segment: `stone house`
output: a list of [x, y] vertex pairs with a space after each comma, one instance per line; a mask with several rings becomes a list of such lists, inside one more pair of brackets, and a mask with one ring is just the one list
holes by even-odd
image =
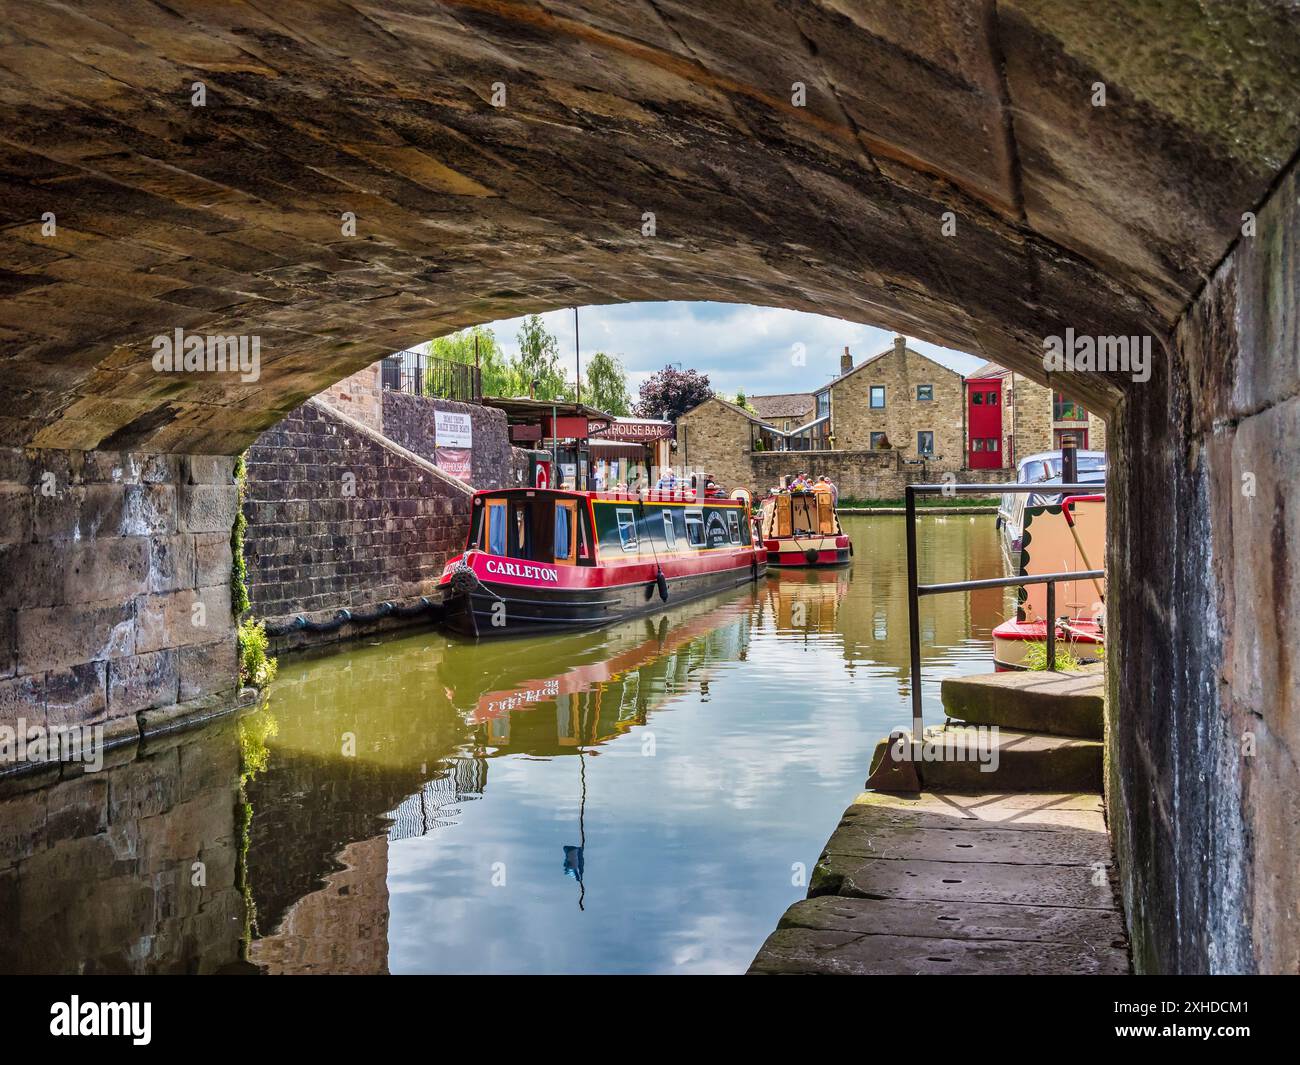
[[800, 428], [813, 418], [814, 401], [811, 393], [794, 393], [790, 394], [756, 395], [747, 397], [747, 401], [761, 421], [776, 428], [786, 432]]
[[963, 376], [907, 346], [905, 338], [896, 336], [892, 346], [854, 367], [848, 347], [843, 352], [840, 375], [814, 393], [815, 415], [827, 420], [813, 430], [814, 439], [833, 450], [896, 450], [904, 461], [924, 461], [934, 470], [958, 470], [964, 465], [965, 445]]
[[703, 471], [730, 489], [739, 486], [753, 489], [754, 473], [750, 457], [764, 425], [759, 418], [735, 404], [715, 396], [679, 416], [676, 425], [676, 452], [673, 463], [680, 468]]
[[1067, 397], [1024, 376], [987, 362], [966, 378], [966, 465], [973, 469], [1013, 469], [1021, 458], [1035, 453], [1060, 449], [1064, 436], [1073, 436], [1080, 450], [1104, 451], [1106, 447], [1106, 428], [1102, 419]]

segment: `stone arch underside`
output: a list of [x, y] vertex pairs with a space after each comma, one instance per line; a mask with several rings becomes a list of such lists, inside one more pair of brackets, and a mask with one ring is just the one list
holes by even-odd
[[[385, 353], [469, 323], [559, 306], [647, 299], [716, 298], [811, 310], [889, 326], [1041, 374], [1042, 337], [1059, 332], [1166, 336], [1297, 144], [1295, 14], [1279, 3], [1253, 2], [1209, 18], [1108, 2], [896, 3], [550, 3], [158, 4], [137, 0], [120, 4], [4, 5], [8, 14], [0, 64], [1, 337], [0, 442], [12, 445], [232, 453], [309, 395]], [[261, 337], [262, 377], [247, 383], [154, 373], [149, 340], [176, 330]], [[1098, 410], [1112, 408], [1124, 384], [1086, 374], [1072, 388]], [[356, 214], [356, 237], [341, 235], [343, 212]], [[191, 106], [194, 82], [204, 83], [206, 106]], [[656, 236], [642, 236], [643, 213], [654, 212]], [[792, 103], [795, 82], [806, 86], [806, 107]], [[42, 234], [44, 213], [53, 211], [57, 232]], [[1105, 84], [1105, 106], [1093, 106], [1094, 84]]]
[[[469, 323], [561, 306], [649, 299], [728, 299], [841, 315], [968, 350], [1041, 378], [1042, 339], [1051, 334], [1154, 335], [1159, 342], [1152, 381], [1075, 374], [1066, 387], [1111, 420], [1115, 464], [1108, 559], [1112, 587], [1107, 800], [1137, 963], [1142, 969], [1296, 971], [1295, 903], [1300, 896], [1300, 665], [1285, 633], [1300, 597], [1300, 510], [1289, 494], [1300, 479], [1296, 145], [1300, 140], [1300, 12], [1284, 0], [1208, 5], [1101, 0], [677, 2], [446, 0], [33, 3], [0, 0], [0, 447], [93, 450], [187, 454], [157, 478], [176, 483], [182, 521], [200, 522], [221, 470], [192, 456], [235, 453], [304, 399], [388, 352]], [[73, 673], [112, 683], [90, 642], [111, 602], [73, 610], [56, 566], [45, 588], [8, 554], [6, 586], [35, 605], [0, 612], [0, 646], [51, 648], [47, 671], [0, 681], [65, 690]], [[152, 372], [150, 339], [175, 330], [262, 337], [262, 375], [250, 383]], [[99, 547], [31, 536], [20, 557], [74, 558]], [[152, 590], [137, 599], [137, 630], [152, 634], [158, 601]], [[34, 470], [15, 458], [15, 496], [27, 499]], [[1258, 213], [1259, 237], [1242, 236], [1244, 212]], [[356, 213], [356, 237], [341, 234], [343, 213]], [[1236, 490], [1246, 473], [1259, 482], [1253, 497]], [[190, 106], [196, 81], [206, 87], [206, 107]], [[654, 212], [656, 235], [642, 236], [643, 214]]]

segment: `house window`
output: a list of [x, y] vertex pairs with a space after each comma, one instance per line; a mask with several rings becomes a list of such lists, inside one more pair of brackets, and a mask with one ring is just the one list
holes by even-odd
[[624, 551], [634, 551], [638, 546], [635, 515], [631, 508], [617, 508], [616, 517], [621, 544]]
[[917, 385], [916, 394], [916, 398], [918, 402], [929, 402], [933, 400], [933, 386], [929, 384]]
[[885, 401], [885, 386], [879, 385], [870, 386], [869, 405], [870, 409], [884, 409], [886, 404]]
[[934, 452], [934, 436], [933, 431], [918, 431], [917, 436], [917, 449], [918, 455], [927, 456], [932, 456]]
[[816, 417], [819, 418], [828, 415], [830, 411], [830, 397], [829, 390], [816, 395]]
[[702, 547], [705, 543], [705, 528], [701, 509], [687, 509], [685, 513], [686, 530], [688, 543], [692, 547]]
[[1053, 400], [1053, 421], [1073, 421], [1086, 422], [1088, 418], [1088, 413], [1082, 405], [1067, 399], [1060, 393], [1054, 393]]
[[887, 447], [887, 440], [885, 432], [870, 432], [870, 449], [881, 449]]

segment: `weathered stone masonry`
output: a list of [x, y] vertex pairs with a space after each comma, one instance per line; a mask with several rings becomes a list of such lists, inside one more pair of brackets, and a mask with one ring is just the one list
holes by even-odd
[[238, 502], [230, 456], [190, 456], [5, 449], [0, 452], [0, 725], [104, 725], [107, 740], [129, 740], [161, 720], [177, 703], [231, 704], [237, 687], [236, 646], [230, 596], [231, 557], [230, 536]]
[[[244, 548], [253, 614], [282, 623], [301, 613], [323, 622], [340, 609], [369, 612], [385, 601], [405, 607], [432, 593], [447, 559], [462, 549], [468, 522], [471, 490], [424, 460], [319, 401], [309, 401], [256, 441], [247, 454], [248, 473], [244, 509], [248, 524]], [[347, 625], [333, 633], [295, 633], [280, 641], [282, 647], [346, 638], [356, 627]]]
[[469, 414], [473, 430], [472, 467], [472, 483], [475, 489], [505, 488], [511, 476], [512, 451], [504, 412], [496, 408], [422, 396], [415, 396], [393, 390], [385, 390], [382, 395], [381, 432], [394, 442], [431, 462], [436, 462], [435, 414], [438, 410]]

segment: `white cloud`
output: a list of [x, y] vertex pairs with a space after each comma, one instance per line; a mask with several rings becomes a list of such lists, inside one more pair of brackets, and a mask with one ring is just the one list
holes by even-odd
[[[621, 357], [633, 396], [648, 375], [672, 363], [706, 372], [715, 390], [729, 395], [741, 389], [750, 394], [810, 391], [839, 373], [841, 350], [849, 345], [855, 364], [891, 346], [893, 335], [890, 331], [814, 314], [766, 307], [713, 303], [665, 302], [585, 307], [579, 310], [583, 357], [600, 349]], [[574, 356], [573, 310], [558, 310], [542, 315], [548, 330], [557, 336], [562, 357], [571, 375]], [[920, 341], [909, 340], [909, 346], [964, 374], [984, 362], [983, 358]], [[515, 354], [521, 317], [489, 323], [506, 354]], [[797, 365], [793, 358], [796, 344], [803, 344], [805, 365]]]

